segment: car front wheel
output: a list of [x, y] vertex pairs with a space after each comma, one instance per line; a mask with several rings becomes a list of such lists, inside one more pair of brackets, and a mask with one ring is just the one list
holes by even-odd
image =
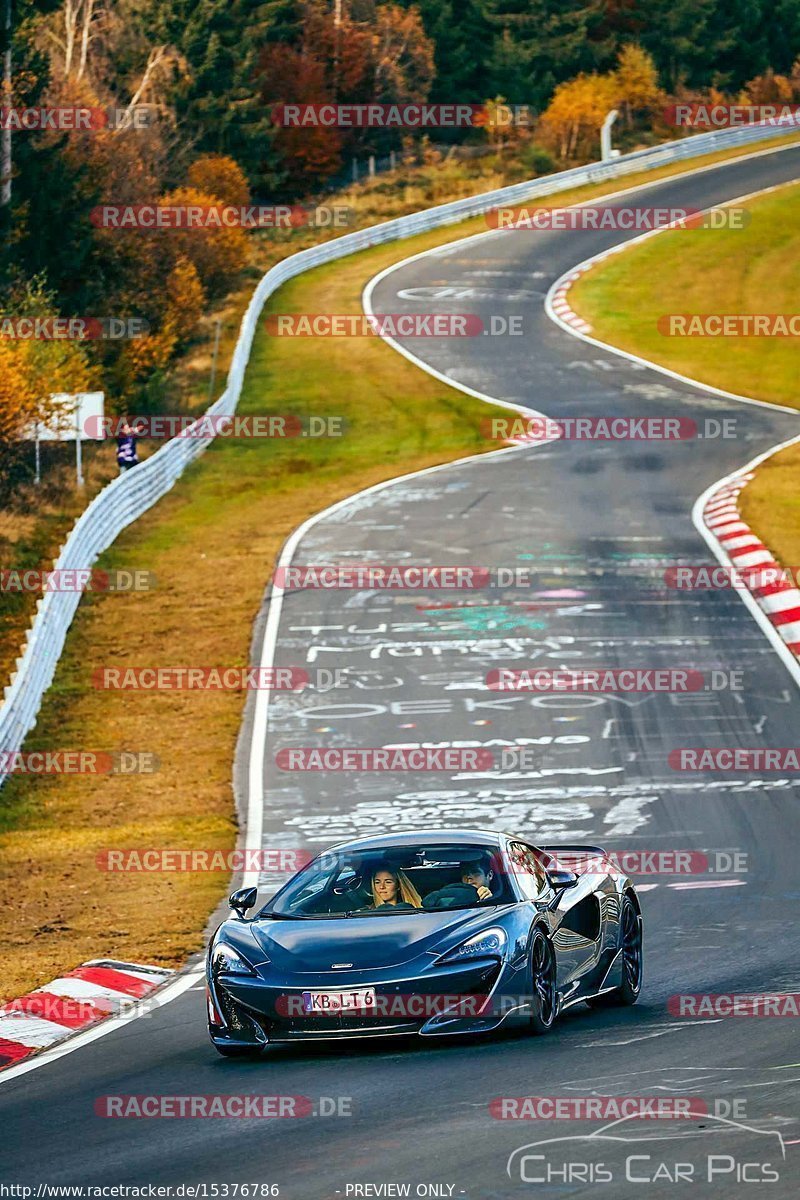
[[532, 988], [532, 1000], [530, 1026], [533, 1033], [539, 1035], [549, 1032], [555, 1022], [558, 1010], [558, 999], [556, 981], [556, 958], [552, 944], [541, 929], [537, 929], [533, 938], [530, 955]]

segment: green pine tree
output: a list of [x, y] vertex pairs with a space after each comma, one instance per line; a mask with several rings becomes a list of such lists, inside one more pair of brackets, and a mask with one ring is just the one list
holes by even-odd
[[176, 99], [177, 116], [183, 139], [192, 143], [196, 153], [210, 152], [231, 155], [245, 171], [255, 192], [265, 193], [274, 181], [275, 160], [270, 151], [273, 130], [268, 112], [258, 97], [258, 54], [270, 41], [290, 41], [299, 31], [299, 5], [293, 0], [175, 0], [165, 5], [162, 0], [153, 0], [159, 40], [175, 45], [187, 62], [191, 78], [180, 87]]
[[[512, 103], [527, 103], [537, 110], [545, 106], [556, 84], [572, 77], [580, 71], [590, 71], [605, 65], [610, 49], [596, 39], [604, 13], [604, 0], [485, 0], [487, 17], [495, 32], [490, 79], [490, 92], [502, 92]], [[518, 88], [523, 80], [528, 92], [525, 96], [512, 96], [508, 82], [509, 73]]]

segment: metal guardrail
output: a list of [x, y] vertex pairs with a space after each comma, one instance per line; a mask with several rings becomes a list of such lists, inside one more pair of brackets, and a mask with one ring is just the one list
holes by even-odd
[[[319, 265], [332, 262], [366, 248], [454, 224], [498, 206], [556, 194], [578, 185], [615, 180], [642, 170], [794, 132], [798, 127], [791, 118], [786, 122], [715, 131], [627, 154], [611, 161], [576, 168], [534, 181], [526, 181], [401, 217], [341, 237], [294, 254], [270, 269], [258, 283], [242, 321], [224, 393], [203, 415], [232, 415], [238, 404], [258, 318], [268, 297], [288, 280]], [[200, 456], [214, 437], [209, 435], [176, 437], [134, 469], [115, 479], [94, 498], [75, 524], [54, 565], [55, 570], [89, 569], [122, 531], [168, 492], [189, 464]], [[44, 695], [52, 681], [81, 593], [50, 591], [41, 598], [22, 653], [0, 709], [0, 749], [7, 754], [17, 752], [35, 723]], [[0, 764], [0, 786], [9, 772]]]

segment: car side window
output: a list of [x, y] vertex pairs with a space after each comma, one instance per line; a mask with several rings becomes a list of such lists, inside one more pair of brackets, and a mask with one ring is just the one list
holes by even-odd
[[514, 874], [525, 897], [530, 900], [541, 900], [548, 886], [546, 873], [538, 857], [531, 848], [520, 843], [509, 843], [508, 850], [511, 870]]

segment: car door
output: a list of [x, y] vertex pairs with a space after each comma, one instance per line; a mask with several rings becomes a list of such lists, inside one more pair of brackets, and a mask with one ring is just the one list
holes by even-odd
[[599, 960], [602, 924], [600, 905], [595, 892], [595, 881], [591, 875], [579, 876], [576, 886], [560, 890], [557, 907], [548, 908], [557, 895], [547, 877], [539, 851], [524, 842], [510, 843], [509, 852], [519, 885], [526, 896], [546, 909], [557, 959], [557, 986], [566, 999], [578, 989], [581, 977], [594, 968]]

